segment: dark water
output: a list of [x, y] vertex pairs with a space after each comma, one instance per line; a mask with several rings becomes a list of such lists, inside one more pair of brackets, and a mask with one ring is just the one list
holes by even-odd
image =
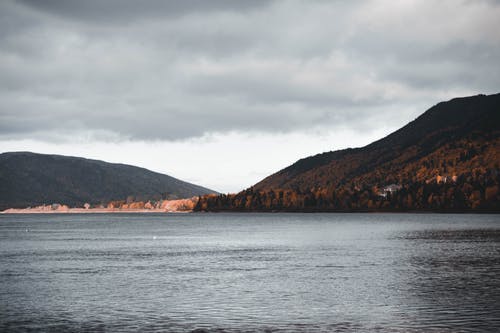
[[196, 329], [221, 332], [500, 332], [500, 215], [307, 214], [224, 214], [146, 215], [0, 215], [0, 331], [141, 332], [188, 332]]

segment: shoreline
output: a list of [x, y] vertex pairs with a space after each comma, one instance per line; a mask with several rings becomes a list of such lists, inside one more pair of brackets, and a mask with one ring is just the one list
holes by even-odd
[[487, 214], [499, 215], [500, 211], [482, 210], [464, 210], [466, 211], [453, 210], [449, 211], [445, 210], [404, 210], [364, 211], [289, 211], [231, 211], [227, 210], [219, 211], [205, 211], [183, 210], [148, 209], [123, 209], [117, 208], [113, 209], [103, 208], [72, 208], [61, 210], [21, 209], [11, 208], [0, 212], [0, 215], [32, 214], [155, 214], [187, 214], [191, 213], [212, 214], [250, 214], [254, 213], [261, 214], [327, 214], [408, 214], [459, 214], [457, 215], [471, 214], [478, 215]]
[[54, 203], [28, 207], [18, 208], [8, 208], [0, 212], [0, 214], [65, 214], [70, 213], [87, 214], [120, 213], [185, 213], [193, 211], [198, 199], [195, 197], [192, 198], [169, 200], [163, 200], [156, 202], [147, 201], [147, 202], [142, 201], [126, 203], [118, 201], [109, 202], [106, 206], [102, 205], [91, 207], [89, 203], [79, 207], [70, 207], [65, 204]]
[[0, 214], [73, 214], [101, 214], [114, 213], [118, 214], [123, 213], [182, 213], [191, 213], [193, 210], [177, 211], [173, 210], [157, 209], [118, 209], [96, 208], [91, 208], [87, 209], [83, 208], [72, 208], [61, 210], [52, 210], [30, 209], [19, 209], [11, 208], [0, 212]]

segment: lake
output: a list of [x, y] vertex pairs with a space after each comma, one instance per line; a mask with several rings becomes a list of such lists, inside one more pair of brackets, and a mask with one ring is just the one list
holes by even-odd
[[377, 214], [108, 214], [0, 215], [0, 332], [44, 331], [61, 332], [189, 332], [194, 330], [212, 332], [457, 332], [500, 331], [500, 215]]

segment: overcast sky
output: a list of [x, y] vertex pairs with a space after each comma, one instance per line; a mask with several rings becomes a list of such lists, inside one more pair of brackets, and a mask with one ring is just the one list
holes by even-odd
[[0, 152], [22, 150], [80, 156], [141, 166], [224, 192], [239, 191], [302, 157], [340, 148], [362, 146], [389, 133], [412, 120], [437, 102], [459, 96], [500, 92], [500, 2], [475, 0], [461, 1], [245, 1], [219, 0], [140, 1], [132, 0], [53, 0], [0, 1]]

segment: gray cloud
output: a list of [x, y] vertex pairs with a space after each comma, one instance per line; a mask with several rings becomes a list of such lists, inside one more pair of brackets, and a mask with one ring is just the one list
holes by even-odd
[[65, 18], [69, 18], [81, 20], [85, 22], [96, 22], [100, 24], [128, 23], [131, 21], [154, 18], [157, 19], [176, 17], [182, 16], [194, 13], [207, 13], [215, 11], [247, 11], [267, 5], [270, 1], [266, 0], [241, 1], [223, 0], [213, 0], [209, 1], [201, 0], [185, 0], [181, 1], [165, 0], [147, 0], [143, 1], [125, 0], [109, 0], [105, 1], [95, 0], [88, 0], [84, 1], [74, 0], [20, 0], [26, 5], [45, 12]]
[[414, 117], [424, 107], [457, 95], [497, 92], [500, 85], [500, 41], [499, 30], [500, 4], [492, 1], [399, 2], [377, 1], [354, 2], [306, 1], [27, 1], [4, 2], [0, 3], [0, 139], [34, 138], [44, 140], [72, 140], [75, 136], [106, 140], [122, 139], [175, 140], [201, 136], [208, 133], [238, 131], [287, 132], [317, 127], [332, 130], [348, 126], [364, 130], [371, 126], [385, 125]]

